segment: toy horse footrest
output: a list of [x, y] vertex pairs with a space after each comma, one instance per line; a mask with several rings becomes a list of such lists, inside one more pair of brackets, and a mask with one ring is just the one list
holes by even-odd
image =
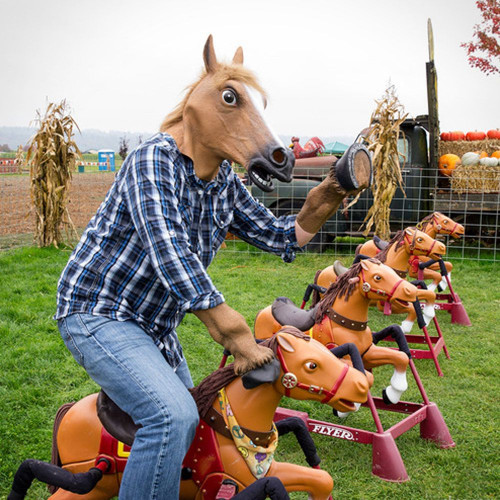
[[279, 297], [274, 300], [271, 309], [272, 314], [279, 324], [293, 326], [304, 332], [313, 327], [315, 323], [316, 313], [316, 307], [312, 309], [308, 310], [301, 309], [297, 306], [288, 297]]
[[129, 446], [132, 446], [136, 432], [141, 426], [134, 423], [131, 417], [114, 403], [105, 392], [101, 390], [98, 395], [97, 400], [97, 414], [103, 426], [110, 435]]

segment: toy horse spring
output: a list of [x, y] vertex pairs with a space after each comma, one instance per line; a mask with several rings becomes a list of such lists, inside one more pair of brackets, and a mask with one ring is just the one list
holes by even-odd
[[[340, 411], [348, 412], [367, 400], [370, 383], [365, 374], [332, 355], [323, 345], [292, 327], [282, 329], [264, 343], [275, 352], [276, 359], [269, 364], [237, 377], [231, 364], [219, 369], [192, 390], [201, 418], [195, 438], [184, 460], [181, 484], [181, 499], [213, 500], [222, 484], [231, 484], [242, 493], [259, 478], [277, 477], [288, 491], [306, 491], [314, 500], [327, 500], [334, 484], [327, 471], [274, 461], [273, 454], [278, 440], [273, 421], [274, 412], [283, 396], [318, 401]], [[136, 428], [131, 419], [101, 394], [88, 396], [70, 407], [59, 421], [54, 434], [55, 454], [64, 470], [75, 473], [86, 471], [107, 461], [111, 466], [92, 490], [83, 496], [60, 489], [51, 496], [51, 500], [102, 500], [118, 495], [121, 473], [126, 463], [127, 447], [117, 436], [132, 442]]]
[[[439, 212], [434, 212], [423, 219], [417, 224], [417, 228], [436, 240], [437, 235], [448, 235], [455, 239], [462, 237], [464, 233], [464, 226]], [[357, 247], [356, 254], [367, 255], [365, 256], [374, 257], [386, 248], [389, 243], [374, 235], [373, 239]], [[433, 283], [428, 288], [432, 290], [436, 289], [438, 285], [443, 291], [446, 287], [446, 281], [440, 273], [438, 263], [434, 264], [423, 270], [423, 280], [433, 280]], [[418, 265], [427, 261], [431, 258], [420, 255], [414, 255], [410, 257], [409, 277], [418, 278]], [[450, 262], [446, 261], [445, 266], [449, 276], [453, 266]]]
[[[368, 259], [357, 263], [330, 285], [322, 299], [313, 309], [306, 311], [295, 306], [291, 300], [284, 297], [277, 298], [272, 306], [267, 307], [257, 314], [254, 329], [256, 338], [268, 338], [284, 325], [293, 325], [303, 331], [308, 331], [311, 336], [329, 348], [347, 343], [354, 343], [362, 356], [364, 367], [368, 369], [387, 364], [394, 365], [394, 372], [389, 385], [383, 392], [384, 400], [389, 404], [398, 402], [402, 394], [407, 388], [406, 371], [410, 357], [410, 352], [405, 338], [399, 326], [395, 325], [374, 335], [368, 325], [368, 308], [372, 301], [387, 301], [393, 304], [400, 304], [405, 307], [417, 298], [417, 288], [397, 275], [391, 268], [375, 259]], [[376, 346], [375, 343], [389, 335], [390, 333], [398, 343], [400, 350]]]

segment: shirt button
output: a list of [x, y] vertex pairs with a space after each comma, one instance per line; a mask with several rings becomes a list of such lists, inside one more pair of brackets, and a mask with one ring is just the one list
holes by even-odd
[[175, 237], [175, 232], [174, 230], [170, 230], [169, 233], [169, 235], [173, 237], [174, 235]]
[[199, 191], [198, 189], [198, 193], [201, 197], [203, 194], [203, 190], [200, 189]]

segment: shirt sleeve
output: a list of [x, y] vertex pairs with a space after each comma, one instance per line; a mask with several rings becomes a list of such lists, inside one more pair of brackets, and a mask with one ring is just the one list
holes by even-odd
[[162, 147], [152, 145], [137, 149], [124, 179], [123, 195], [129, 210], [133, 224], [155, 271], [164, 286], [175, 300], [182, 311], [209, 309], [224, 302], [224, 297], [215, 287], [198, 257], [190, 248], [190, 241], [179, 211], [179, 199], [175, 179], [176, 172], [172, 155]]
[[284, 262], [291, 262], [295, 259], [297, 251], [302, 251], [297, 242], [295, 230], [295, 223], [296, 215], [292, 215], [277, 217], [261, 203], [252, 197], [252, 196], [235, 173], [235, 202], [234, 219], [229, 230], [243, 240], [263, 250], [280, 255]]

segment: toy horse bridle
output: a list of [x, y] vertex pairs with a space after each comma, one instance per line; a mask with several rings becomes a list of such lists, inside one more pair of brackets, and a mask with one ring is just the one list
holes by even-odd
[[372, 286], [365, 279], [364, 272], [361, 268], [361, 288], [364, 293], [366, 298], [369, 299], [368, 294], [370, 292], [376, 293], [376, 294], [387, 298], [386, 301], [389, 302], [394, 295], [397, 289], [405, 280], [401, 279], [394, 285], [390, 292], [387, 292], [381, 289], [372, 288]]
[[[417, 235], [417, 230], [413, 233], [413, 237], [411, 241], [411, 243], [409, 237], [407, 240], [407, 234], [405, 231], [404, 240], [405, 241], [409, 242], [410, 255], [414, 255], [416, 235]], [[429, 256], [432, 252], [433, 248], [437, 241], [437, 240], [434, 239], [431, 245], [431, 246], [425, 255], [425, 256]]]
[[281, 382], [285, 389], [285, 395], [289, 398], [291, 389], [296, 387], [307, 391], [312, 394], [325, 395], [325, 396], [321, 402], [323, 404], [328, 403], [335, 395], [338, 391], [346, 376], [349, 367], [346, 363], [341, 374], [333, 386], [331, 390], [326, 390], [322, 387], [305, 384], [299, 381], [296, 375], [288, 370], [284, 357], [279, 346], [277, 348], [277, 356], [284, 374], [281, 379]]
[[[434, 226], [439, 234], [448, 234], [450, 235], [454, 233], [458, 225], [457, 221], [451, 230], [443, 227], [437, 220], [435, 215], [433, 215], [432, 220]], [[417, 226], [417, 229], [419, 229], [423, 231], [423, 225], [421, 221]]]

